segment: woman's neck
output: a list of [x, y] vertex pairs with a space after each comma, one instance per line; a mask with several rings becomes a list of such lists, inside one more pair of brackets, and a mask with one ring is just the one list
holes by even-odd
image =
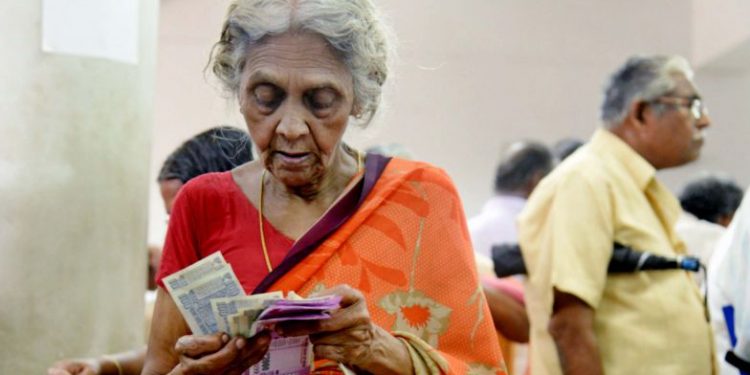
[[273, 199], [278, 199], [287, 200], [291, 203], [302, 203], [305, 205], [320, 205], [327, 207], [337, 199], [358, 171], [358, 159], [355, 151], [347, 151], [347, 147], [342, 145], [337, 151], [331, 165], [317, 180], [305, 185], [289, 187], [285, 185], [270, 174], [266, 173], [266, 187]]

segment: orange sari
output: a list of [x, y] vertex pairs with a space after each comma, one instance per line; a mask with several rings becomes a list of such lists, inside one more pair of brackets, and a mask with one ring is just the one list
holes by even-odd
[[442, 373], [459, 374], [506, 374], [505, 367], [487, 305], [479, 283], [463, 210], [456, 190], [449, 178], [442, 170], [423, 163], [392, 159], [352, 216], [288, 271], [274, 281], [267, 290], [295, 291], [304, 295], [340, 284], [348, 284], [360, 290], [366, 297], [371, 317], [375, 323], [401, 337], [407, 337], [412, 346], [425, 348]]

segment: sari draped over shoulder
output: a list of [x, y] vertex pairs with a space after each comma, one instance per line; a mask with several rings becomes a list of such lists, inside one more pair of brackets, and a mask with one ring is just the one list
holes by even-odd
[[[306, 295], [340, 284], [347, 284], [363, 293], [368, 302], [368, 308], [373, 321], [407, 343], [418, 374], [446, 373], [455, 374], [506, 374], [505, 367], [495, 334], [494, 328], [474, 264], [473, 254], [462, 206], [456, 190], [448, 176], [442, 170], [423, 163], [369, 155], [362, 185], [352, 190], [353, 197], [344, 197], [336, 204], [349, 209], [338, 212], [334, 206], [321, 220], [310, 232], [295, 243], [285, 262], [259, 285], [255, 292], [270, 290], [291, 291]], [[318, 362], [316, 373], [341, 373], [338, 368]]]

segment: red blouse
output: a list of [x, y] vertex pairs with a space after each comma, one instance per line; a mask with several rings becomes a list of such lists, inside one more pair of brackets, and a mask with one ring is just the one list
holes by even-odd
[[[160, 267], [156, 277], [158, 285], [164, 289], [163, 278], [188, 266], [217, 251], [221, 251], [225, 259], [232, 267], [246, 293], [251, 293], [255, 288], [268, 274], [261, 246], [258, 217], [258, 211], [248, 199], [234, 180], [231, 172], [205, 174], [193, 179], [180, 189], [173, 206]], [[280, 264], [295, 242], [278, 231], [264, 218], [264, 227], [266, 243], [273, 267]]]

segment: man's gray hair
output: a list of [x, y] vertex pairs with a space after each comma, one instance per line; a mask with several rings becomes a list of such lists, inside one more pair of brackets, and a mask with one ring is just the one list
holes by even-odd
[[693, 72], [687, 60], [681, 56], [673, 55], [671, 56], [637, 56], [629, 58], [624, 65], [617, 70], [611, 77], [605, 91], [604, 101], [601, 110], [601, 120], [607, 128], [615, 127], [623, 121], [627, 115], [633, 102], [654, 100], [672, 91], [676, 87], [675, 75], [682, 75], [689, 80], [692, 80]]
[[279, 35], [289, 31], [311, 32], [321, 35], [334, 49], [352, 74], [356, 107], [358, 111], [357, 120], [363, 127], [368, 124], [379, 106], [382, 88], [388, 74], [387, 58], [389, 50], [386, 31], [375, 8], [370, 0], [235, 0], [229, 8], [220, 39], [213, 48], [211, 62], [212, 70], [230, 94], [239, 95], [240, 79], [248, 51], [269, 36]]

